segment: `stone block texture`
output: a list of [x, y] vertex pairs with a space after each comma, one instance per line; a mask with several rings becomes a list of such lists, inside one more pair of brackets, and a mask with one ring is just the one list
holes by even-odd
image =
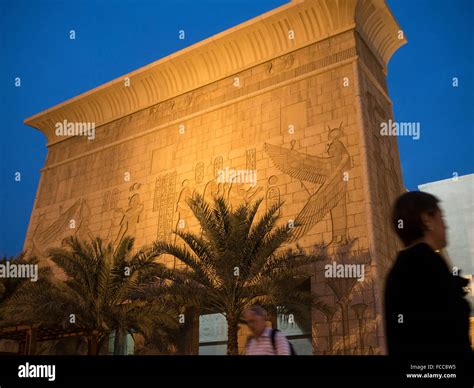
[[[379, 124], [394, 117], [385, 79], [388, 58], [405, 42], [397, 35], [399, 28], [384, 1], [308, 0], [295, 1], [80, 96], [27, 119], [26, 123], [42, 131], [48, 138], [48, 155], [41, 177], [24, 246], [28, 252], [47, 261], [47, 249], [61, 244], [62, 239], [72, 234], [87, 239], [99, 236], [106, 241], [116, 243], [126, 235], [134, 235], [137, 247], [147, 246], [157, 240], [178, 241], [172, 231], [179, 227], [197, 232], [198, 226], [185, 202], [195, 191], [210, 200], [215, 194], [225, 196], [233, 206], [263, 197], [262, 211], [282, 200], [281, 223], [298, 221], [291, 244], [310, 250], [317, 244], [324, 244], [332, 256], [348, 240], [354, 239], [352, 251], [343, 258], [348, 263], [365, 263], [365, 276], [362, 282], [344, 278], [328, 280], [320, 266], [309, 269], [312, 289], [327, 303], [328, 308], [312, 310], [312, 338], [314, 354], [384, 354], [383, 322], [381, 298], [385, 275], [399, 247], [390, 225], [390, 206], [403, 189], [396, 138], [380, 136]], [[63, 121], [96, 123], [95, 140], [83, 136], [57, 137], [54, 131], [55, 122]], [[256, 184], [218, 181], [218, 171], [226, 168], [256, 172]]]

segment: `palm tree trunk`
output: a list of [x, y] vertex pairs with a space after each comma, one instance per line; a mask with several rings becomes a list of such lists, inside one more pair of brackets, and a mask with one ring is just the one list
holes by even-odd
[[99, 351], [98, 341], [98, 337], [96, 334], [92, 334], [88, 340], [88, 355], [98, 355]]
[[108, 348], [110, 333], [106, 334], [101, 333], [103, 334], [98, 335], [97, 344], [97, 351], [95, 355], [100, 355], [104, 347], [104, 343], [107, 343], [107, 351], [108, 349]]
[[115, 334], [114, 347], [114, 355], [124, 355], [125, 353], [125, 345], [126, 333], [124, 329], [120, 327], [119, 326], [116, 330]]
[[233, 315], [227, 314], [228, 333], [227, 348], [227, 355], [238, 355], [238, 321]]

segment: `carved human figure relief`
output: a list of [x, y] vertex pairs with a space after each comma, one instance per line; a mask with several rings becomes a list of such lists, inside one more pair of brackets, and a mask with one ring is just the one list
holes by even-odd
[[84, 199], [81, 204], [79, 211], [79, 224], [77, 228], [75, 233], [76, 237], [80, 240], [93, 240], [94, 237], [89, 227], [90, 224], [91, 212], [90, 208], [85, 199]]
[[259, 193], [264, 189], [260, 186], [251, 186], [251, 184], [249, 188], [243, 188], [239, 190], [239, 194], [244, 201], [247, 202], [251, 202], [255, 200], [259, 195]]
[[226, 187], [228, 188], [227, 195], [230, 204], [232, 208], [236, 208], [242, 204], [242, 202], [250, 202], [256, 199], [263, 188], [257, 185], [257, 180], [258, 180], [256, 168], [256, 148], [252, 148], [245, 151], [245, 166], [239, 167], [232, 167], [228, 166], [230, 171], [236, 173], [236, 170], [241, 170], [245, 173], [239, 177], [235, 176], [233, 181], [226, 183]]
[[106, 212], [109, 208], [110, 199], [111, 193], [110, 191], [106, 191], [103, 197], [102, 208], [102, 212]]
[[140, 197], [138, 193], [131, 196], [129, 200], [128, 208], [125, 210], [121, 208], [117, 209], [117, 212], [123, 214], [120, 223], [120, 227], [116, 237], [114, 241], [114, 245], [117, 246], [125, 235], [130, 236], [134, 236], [136, 232], [137, 225], [140, 221], [140, 216], [143, 211], [144, 207], [143, 203], [140, 201]]
[[115, 216], [115, 210], [117, 209], [120, 192], [119, 192], [118, 188], [115, 188], [111, 191], [109, 190], [105, 192], [103, 196], [101, 212], [102, 214], [102, 227], [99, 229], [105, 234], [104, 241], [107, 242], [111, 240], [113, 235], [113, 228], [117, 226], [118, 221]]
[[177, 214], [177, 219], [176, 228], [177, 230], [187, 228], [192, 212], [188, 204], [188, 200], [192, 198], [193, 191], [190, 187], [190, 181], [187, 179], [183, 180], [181, 190], [176, 203], [175, 211]]
[[231, 208], [236, 208], [242, 204], [242, 202], [251, 202], [258, 198], [259, 194], [263, 189], [262, 187], [257, 185], [253, 186], [247, 183], [238, 183], [234, 182], [230, 184], [230, 188], [228, 198]]
[[215, 197], [223, 197], [228, 200], [230, 192], [232, 188], [232, 183], [226, 182], [218, 182], [219, 171], [224, 169], [222, 156], [217, 156], [208, 168], [208, 174], [209, 180], [204, 187], [203, 196], [208, 202], [212, 202]]

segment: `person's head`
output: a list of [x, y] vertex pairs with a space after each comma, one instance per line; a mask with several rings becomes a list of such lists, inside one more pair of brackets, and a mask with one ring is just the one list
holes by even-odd
[[442, 216], [442, 211], [438, 205], [439, 201], [436, 197], [428, 193], [415, 191], [405, 193], [398, 198], [395, 202], [392, 213], [392, 224], [395, 231], [406, 247], [420, 240], [427, 242], [432, 248], [436, 250], [444, 248], [447, 244], [446, 237], [446, 227]]
[[252, 332], [255, 336], [259, 336], [262, 334], [266, 327], [267, 312], [264, 308], [258, 305], [254, 305], [245, 311], [244, 316], [247, 325]]

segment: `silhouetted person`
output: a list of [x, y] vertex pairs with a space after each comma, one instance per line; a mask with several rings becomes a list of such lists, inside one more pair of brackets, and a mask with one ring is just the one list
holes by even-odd
[[420, 192], [408, 192], [399, 197], [395, 203], [392, 215], [392, 222], [395, 230], [405, 247], [399, 254], [387, 277], [385, 293], [385, 314], [388, 354], [399, 356], [454, 353], [458, 355], [470, 353], [469, 325], [470, 305], [463, 297], [465, 293], [463, 289], [469, 283], [466, 279], [453, 275], [443, 257], [437, 252], [446, 246], [446, 227], [443, 220], [442, 212], [438, 205], [439, 200], [431, 194]]

